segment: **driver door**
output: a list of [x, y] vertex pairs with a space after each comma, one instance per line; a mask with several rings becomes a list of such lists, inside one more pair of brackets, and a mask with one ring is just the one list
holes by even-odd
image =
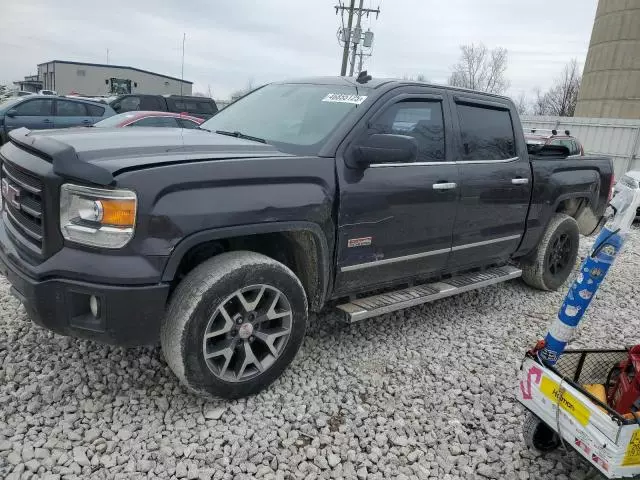
[[[355, 129], [345, 149], [337, 154], [337, 162], [340, 200], [335, 293], [340, 295], [412, 278], [433, 276], [445, 268], [450, 254], [453, 227], [459, 194], [458, 168], [451, 158], [453, 146], [449, 133], [450, 112], [445, 93], [437, 89], [418, 87], [406, 87], [397, 89], [382, 97]], [[413, 136], [418, 144], [418, 155], [412, 161], [404, 163], [373, 164], [365, 168], [353, 168], [344, 161], [350, 150], [376, 132]]]

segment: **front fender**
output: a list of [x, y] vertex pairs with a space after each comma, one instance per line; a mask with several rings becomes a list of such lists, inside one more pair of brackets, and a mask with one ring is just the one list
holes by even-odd
[[320, 267], [318, 270], [319, 282], [321, 286], [320, 299], [326, 299], [331, 273], [331, 250], [327, 242], [326, 234], [319, 225], [310, 222], [300, 221], [291, 222], [277, 222], [253, 224], [204, 230], [193, 234], [183, 239], [174, 249], [170, 256], [163, 272], [162, 281], [170, 282], [174, 279], [178, 268], [185, 254], [192, 248], [198, 245], [214, 240], [271, 233], [294, 232], [307, 232], [311, 234], [316, 246], [316, 253]]

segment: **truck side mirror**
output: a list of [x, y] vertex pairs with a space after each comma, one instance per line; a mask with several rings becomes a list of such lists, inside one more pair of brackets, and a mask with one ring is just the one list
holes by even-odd
[[372, 164], [399, 163], [404, 163], [413, 162], [417, 156], [418, 147], [415, 138], [410, 136], [390, 134], [372, 134], [360, 144], [355, 146], [353, 152], [352, 157], [348, 163], [352, 168], [366, 168]]
[[17, 114], [18, 113], [16, 109], [10, 109], [10, 110], [6, 112], [6, 116], [11, 117], [15, 117]]

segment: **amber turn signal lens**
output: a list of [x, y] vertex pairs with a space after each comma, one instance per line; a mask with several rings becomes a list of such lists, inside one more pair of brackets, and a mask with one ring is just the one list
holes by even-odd
[[124, 227], [133, 227], [135, 223], [136, 208], [136, 204], [135, 200], [126, 200], [102, 199], [98, 201], [102, 207], [102, 217], [100, 221], [103, 225], [108, 225]]

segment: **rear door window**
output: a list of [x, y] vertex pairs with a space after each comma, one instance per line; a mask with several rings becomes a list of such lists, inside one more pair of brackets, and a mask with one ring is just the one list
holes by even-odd
[[83, 117], [87, 116], [87, 112], [84, 104], [82, 103], [63, 100], [57, 100], [56, 111], [56, 116], [75, 117]]
[[457, 111], [460, 124], [462, 143], [462, 160], [504, 160], [516, 157], [514, 135], [510, 113], [506, 110], [480, 105], [457, 104]]
[[174, 99], [175, 110], [178, 114], [183, 112], [193, 114], [213, 115], [216, 111], [214, 104], [211, 101], [203, 100], [180, 98]]
[[166, 111], [166, 107], [162, 98], [154, 96], [141, 96], [140, 110], [159, 111]]

